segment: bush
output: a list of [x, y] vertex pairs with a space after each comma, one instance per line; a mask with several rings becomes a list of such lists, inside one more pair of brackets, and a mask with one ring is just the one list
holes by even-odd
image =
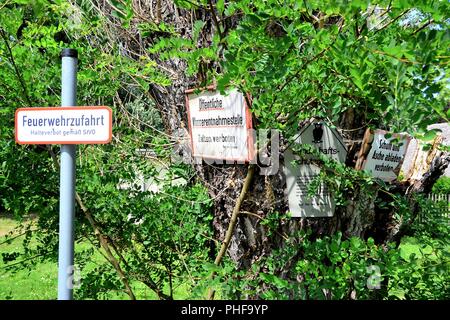
[[440, 194], [450, 194], [450, 177], [442, 176], [434, 183], [432, 190], [433, 193]]
[[251, 298], [277, 300], [334, 300], [351, 299], [362, 300], [373, 299], [378, 300], [395, 299], [407, 300], [430, 299], [448, 299], [450, 295], [448, 274], [449, 270], [448, 243], [442, 240], [434, 239], [427, 235], [406, 238], [398, 248], [394, 243], [379, 245], [372, 239], [365, 240], [355, 237], [343, 239], [341, 232], [331, 236], [315, 239], [303, 234], [299, 240], [290, 242], [283, 249], [273, 251], [271, 255], [253, 264], [250, 269], [237, 272], [231, 267], [222, 268], [229, 271], [215, 270], [220, 278], [204, 285], [221, 289], [221, 299], [236, 299]]

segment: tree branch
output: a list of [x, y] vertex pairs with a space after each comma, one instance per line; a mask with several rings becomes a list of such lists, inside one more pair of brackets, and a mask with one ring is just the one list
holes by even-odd
[[211, 12], [213, 20], [220, 38], [221, 41], [223, 39], [223, 35], [220, 29], [220, 25], [219, 25], [217, 17], [213, 7], [212, 0], [208, 0], [210, 12]]
[[3, 29], [4, 28], [0, 28], [0, 33], [4, 41], [8, 51], [9, 57], [9, 59], [15, 71], [17, 77], [21, 85], [23, 92], [25, 98], [31, 107], [32, 103], [27, 91], [23, 78], [15, 62], [14, 58], [6, 33]]
[[373, 33], [375, 34], [382, 30], [383, 30], [393, 23], [395, 22], [409, 12], [412, 9], [409, 9], [403, 12], [395, 18], [379, 29], [378, 29]]
[[[218, 267], [229, 246], [239, 214], [241, 205], [246, 195], [253, 177], [254, 173], [254, 165], [250, 164], [248, 170], [241, 192], [233, 210], [229, 225], [223, 242], [221, 246], [220, 250], [214, 262]], [[215, 290], [210, 288], [208, 295], [209, 301], [214, 299]], [[211, 280], [215, 275], [214, 271], [211, 276]]]
[[44, 252], [46, 253], [41, 253], [30, 257], [16, 262], [10, 264], [6, 264], [0, 268], [0, 270], [6, 270], [12, 267], [13, 266], [24, 263], [28, 261], [32, 260], [36, 258], [48, 256], [46, 255], [50, 253], [48, 252]]
[[120, 265], [119, 261], [114, 256], [111, 251], [108, 244], [108, 237], [102, 234], [94, 219], [83, 203], [81, 198], [77, 192], [75, 193], [76, 200], [89, 222], [94, 231], [94, 235], [95, 234], [99, 240], [101, 245], [105, 251], [109, 262], [112, 264], [119, 276], [125, 287], [128, 294], [132, 300], [137, 300], [132, 290], [128, 280]]
[[411, 36], [413, 36], [428, 26], [435, 21], [433, 20], [435, 19], [430, 19], [428, 22], [423, 25], [418, 29], [411, 34]]
[[[340, 32], [341, 32], [343, 26], [343, 22], [340, 26], [340, 27], [336, 36], [331, 44], [327, 47], [323, 49], [317, 54], [311, 58], [305, 61], [297, 71], [289, 77], [287, 79], [277, 90], [279, 92], [283, 91], [288, 84], [300, 75], [300, 72], [304, 70], [308, 65], [316, 60], [320, 57], [333, 46], [337, 39]], [[271, 109], [276, 102], [279, 95], [275, 95], [275, 96], [270, 108]], [[276, 117], [280, 116], [278, 114]]]
[[5, 237], [8, 237], [5, 241], [0, 242], [0, 245], [4, 245], [3, 244], [12, 242], [15, 239], [21, 237], [25, 235], [29, 232], [33, 232], [38, 230], [39, 229], [35, 229], [33, 230], [28, 230], [20, 234], [14, 236], [10, 238], [6, 235]]

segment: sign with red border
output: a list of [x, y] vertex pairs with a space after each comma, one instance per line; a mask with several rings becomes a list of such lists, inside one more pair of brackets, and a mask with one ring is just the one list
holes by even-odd
[[53, 107], [31, 108], [20, 108], [15, 111], [15, 139], [18, 144], [106, 144], [110, 142], [112, 137], [112, 112], [111, 108], [104, 106], [85, 106], [81, 107]]
[[227, 90], [226, 95], [221, 94], [213, 88], [210, 87], [206, 90], [196, 94], [195, 89], [186, 90], [186, 102], [188, 114], [189, 128], [191, 140], [191, 145], [193, 157], [205, 159], [211, 159], [244, 162], [249, 162], [253, 159], [254, 153], [252, 129], [252, 121], [251, 114], [244, 95], [236, 89]]

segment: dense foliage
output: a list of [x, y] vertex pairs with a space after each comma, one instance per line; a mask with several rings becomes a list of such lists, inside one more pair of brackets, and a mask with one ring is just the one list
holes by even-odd
[[[186, 61], [185, 73], [198, 84], [216, 83], [220, 91], [232, 85], [252, 95], [252, 110], [257, 128], [278, 128], [288, 140], [297, 131], [303, 120], [318, 116], [333, 126], [345, 121], [350, 130], [365, 127], [385, 128], [394, 132], [404, 131], [428, 141], [436, 134], [427, 130], [427, 124], [448, 120], [449, 2], [445, 1], [335, 1], [252, 1], [174, 1], [180, 13], [194, 16], [189, 33], [173, 23], [160, 20], [140, 22], [133, 1], [108, 1], [108, 12], [99, 10], [98, 1], [26, 0], [1, 0], [0, 10], [0, 214], [9, 213], [21, 222], [30, 214], [37, 214], [36, 225], [22, 224], [24, 251], [1, 253], [10, 271], [30, 267], [46, 258], [56, 262], [58, 234], [58, 146], [20, 146], [14, 143], [14, 112], [18, 107], [39, 106], [58, 106], [60, 102], [60, 50], [64, 47], [76, 48], [80, 56], [78, 79], [78, 105], [109, 105], [114, 111], [113, 142], [106, 146], [78, 146], [77, 175], [76, 239], [78, 244], [92, 244], [77, 254], [76, 262], [82, 273], [81, 287], [75, 290], [76, 298], [105, 298], [110, 291], [122, 291], [135, 298], [129, 282], [140, 282], [164, 299], [172, 298], [174, 283], [189, 283], [191, 297], [203, 297], [208, 287], [220, 288], [221, 298], [311, 299], [449, 299], [449, 236], [447, 225], [435, 219], [435, 213], [441, 209], [423, 199], [418, 202], [428, 221], [420, 224], [410, 216], [410, 206], [396, 194], [390, 206], [398, 206], [398, 220], [410, 225], [406, 233], [411, 241], [397, 246], [392, 243], [375, 243], [373, 239], [345, 238], [340, 234], [322, 238], [310, 233], [291, 234], [284, 244], [247, 270], [237, 270], [230, 261], [222, 269], [212, 264], [210, 246], [213, 241], [211, 201], [203, 182], [189, 165], [171, 162], [171, 151], [177, 142], [164, 125], [163, 110], [158, 109], [149, 93], [149, 87], [169, 88], [174, 76], [156, 61]], [[322, 176], [338, 195], [338, 205], [345, 205], [345, 197], [355, 189], [372, 190], [373, 181], [362, 173], [326, 160]], [[262, 222], [269, 237], [275, 234], [279, 220], [288, 218], [274, 213]], [[133, 53], [119, 39], [136, 33], [142, 41]], [[83, 270], [96, 251], [105, 258], [94, 270]], [[445, 180], [435, 185], [436, 190], [447, 190]], [[377, 288], [368, 290], [369, 282]], [[212, 271], [219, 275], [211, 280]]]
[[433, 187], [432, 191], [437, 194], [450, 194], [450, 177], [443, 176], [439, 178], [433, 186]]

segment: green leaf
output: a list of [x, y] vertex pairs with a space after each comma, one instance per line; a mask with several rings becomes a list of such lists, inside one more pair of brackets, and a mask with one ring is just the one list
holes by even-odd
[[332, 242], [330, 247], [332, 252], [338, 252], [339, 250], [339, 246], [336, 242]]
[[213, 263], [204, 263], [202, 267], [207, 271], [210, 272], [218, 272], [220, 269], [220, 267], [219, 267]]
[[200, 20], [196, 20], [193, 27], [193, 40], [196, 41], [198, 40], [199, 35], [201, 31], [201, 30], [205, 24], [205, 21]]
[[394, 288], [390, 290], [389, 291], [389, 295], [397, 298], [401, 300], [404, 300], [405, 298], [405, 294], [406, 294], [405, 290], [404, 290], [400, 288]]
[[355, 84], [359, 89], [364, 90], [364, 86], [362, 82], [360, 71], [357, 69], [352, 68], [351, 70], [350, 68], [350, 74], [352, 75], [352, 79]]
[[435, 139], [436, 136], [438, 132], [441, 132], [441, 130], [436, 129], [432, 129], [425, 133], [423, 137], [421, 139], [422, 141], [429, 142]]
[[403, 55], [403, 51], [404, 49], [400, 46], [392, 46], [388, 47], [385, 47], [383, 50], [383, 51], [392, 56], [399, 58]]
[[216, 5], [217, 11], [220, 13], [218, 14], [222, 14], [224, 11], [224, 0], [218, 0]]

